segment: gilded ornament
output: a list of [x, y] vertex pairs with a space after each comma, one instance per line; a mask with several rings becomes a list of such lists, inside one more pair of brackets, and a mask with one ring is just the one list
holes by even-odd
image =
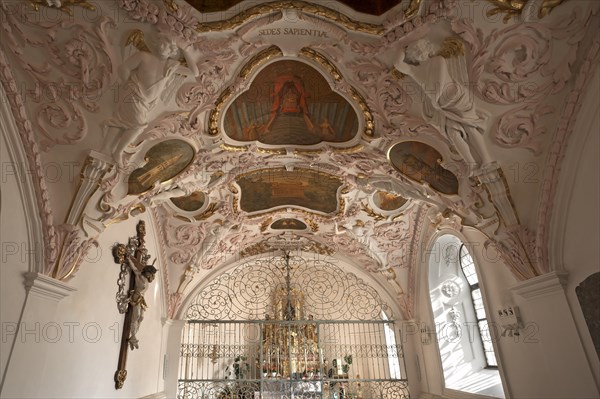
[[256, 150], [260, 153], [267, 154], [280, 155], [284, 155], [288, 152], [286, 150], [281, 148], [279, 149], [273, 149], [259, 148]]
[[403, 80], [406, 76], [407, 75], [399, 71], [395, 68], [394, 67], [391, 71], [391, 75], [396, 79], [400, 81], [401, 80]]
[[323, 152], [323, 149], [309, 149], [311, 150], [305, 149], [295, 149], [294, 152], [295, 155], [315, 155], [319, 154]]
[[339, 153], [342, 154], [352, 154], [360, 152], [364, 149], [364, 145], [360, 144], [357, 145], [352, 147], [346, 148], [340, 148], [334, 147], [336, 148], [331, 148], [333, 152]]
[[386, 218], [382, 215], [374, 211], [372, 208], [365, 204], [362, 204], [362, 210], [370, 217], [376, 221], [386, 220], [384, 219]]
[[216, 203], [210, 203], [205, 211], [201, 214], [194, 217], [197, 220], [202, 221], [200, 220], [205, 220], [209, 218], [214, 215], [216, 211], [220, 208]]
[[127, 253], [125, 244], [119, 244], [113, 248], [113, 255], [115, 263], [121, 264], [125, 262], [125, 257]]
[[178, 10], [178, 6], [175, 1], [176, 0], [163, 0], [165, 4], [170, 11], [174, 12]]
[[222, 108], [224, 104], [232, 94], [232, 89], [229, 87], [224, 90], [215, 103], [215, 106], [211, 112], [209, 118], [209, 135], [215, 136], [219, 133], [218, 128], [218, 119]]
[[266, 218], [260, 225], [260, 231], [263, 232], [268, 228], [271, 223], [273, 219], [272, 217], [268, 217], [270, 218]]
[[239, 77], [244, 80], [250, 75], [255, 68], [267, 61], [275, 57], [283, 55], [282, 51], [277, 46], [273, 45], [266, 49], [261, 51], [251, 58], [249, 62], [244, 65], [239, 74]]
[[[269, 14], [273, 15], [276, 12], [280, 12], [285, 9], [297, 9], [304, 13], [311, 14], [328, 19], [343, 26], [348, 29], [360, 32], [377, 35], [382, 35], [386, 32], [386, 28], [382, 25], [373, 24], [354, 20], [336, 10], [316, 4], [295, 0], [285, 0], [256, 5], [246, 10], [227, 20], [203, 23], [198, 23], [195, 28], [198, 32], [221, 31], [234, 29], [250, 20]], [[413, 0], [413, 3], [418, 2], [419, 4], [421, 0]]]
[[374, 118], [363, 97], [355, 88], [351, 88], [351, 95], [354, 100], [357, 101], [365, 119], [365, 126], [364, 135], [371, 137], [374, 135]]
[[259, 242], [259, 243], [251, 245], [240, 252], [240, 256], [243, 258], [245, 257], [259, 255], [259, 254], [269, 252], [271, 249], [271, 245], [264, 241]]
[[544, 0], [538, 14], [539, 18], [542, 18], [549, 14], [554, 8], [561, 4], [567, 0]]
[[151, 52], [145, 41], [144, 37], [144, 33], [139, 29], [135, 29], [128, 35], [125, 46], [132, 45], [140, 51]]
[[301, 48], [300, 54], [306, 57], [316, 61], [324, 67], [334, 79], [336, 81], [342, 80], [341, 74], [335, 65], [334, 65], [324, 56], [318, 52], [308, 47]]
[[417, 15], [418, 11], [419, 11], [422, 0], [411, 0], [410, 4], [404, 12], [406, 18], [411, 18]]
[[127, 376], [127, 370], [123, 369], [119, 369], [115, 374], [115, 383], [116, 389], [121, 389], [123, 386]]
[[314, 220], [310, 219], [306, 219], [305, 221], [309, 226], [312, 232], [317, 232], [319, 229], [319, 225]]
[[249, 146], [234, 146], [226, 144], [222, 144], [221, 143], [220, 148], [226, 151], [233, 152], [245, 152], [249, 150]]
[[445, 39], [440, 50], [438, 51], [437, 55], [441, 56], [445, 59], [464, 55], [465, 51], [463, 42], [459, 37], [453, 36]]
[[[505, 14], [503, 18], [503, 22], [506, 23], [513, 17], [521, 15], [525, 6], [527, 5], [530, 0], [486, 0], [491, 3], [494, 7], [487, 11], [486, 15], [490, 17], [501, 13]], [[549, 14], [554, 8], [561, 4], [567, 0], [543, 0], [537, 17], [542, 18]]]

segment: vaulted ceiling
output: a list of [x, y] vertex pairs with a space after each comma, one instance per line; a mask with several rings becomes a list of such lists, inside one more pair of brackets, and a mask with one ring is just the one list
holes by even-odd
[[[367, 2], [239, 1], [224, 2], [202, 1], [161, 1], [132, 0], [109, 2], [32, 0], [2, 3], [0, 76], [26, 152], [35, 187], [46, 243], [44, 272], [64, 281], [74, 276], [85, 252], [108, 226], [145, 212], [159, 229], [170, 314], [211, 269], [283, 249], [336, 258], [372, 273], [397, 294], [406, 317], [411, 315], [415, 271], [422, 241], [437, 228], [471, 226], [484, 233], [519, 280], [548, 271], [547, 250], [548, 228], [560, 163], [580, 99], [598, 56], [597, 2], [505, 1], [378, 1], [365, 10]], [[158, 45], [165, 37], [177, 45], [176, 53]], [[53, 178], [55, 168], [64, 178]]]

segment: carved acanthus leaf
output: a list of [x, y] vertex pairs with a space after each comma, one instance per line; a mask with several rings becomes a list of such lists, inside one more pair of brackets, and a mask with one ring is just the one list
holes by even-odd
[[[76, 144], [86, 137], [88, 127], [83, 111], [98, 112], [100, 108], [98, 104], [102, 94], [114, 79], [115, 56], [109, 43], [109, 28], [115, 28], [114, 21], [104, 16], [92, 27], [74, 23], [72, 19], [66, 18], [53, 22], [40, 22], [34, 14], [26, 12], [26, 8], [17, 3], [1, 3], [0, 8], [0, 17], [3, 21], [7, 47], [12, 58], [22, 69], [27, 76], [28, 99], [37, 106], [33, 120], [36, 130], [41, 135], [40, 146], [43, 152], [57, 144]], [[39, 52], [45, 55], [39, 58], [46, 60], [42, 63], [34, 62], [31, 57], [32, 53], [39, 57]], [[56, 39], [65, 37], [64, 33], [68, 34], [69, 39], [63, 40]], [[24, 51], [34, 47], [36, 52]]]
[[85, 239], [82, 230], [73, 225], [63, 224], [55, 227], [57, 233], [56, 240], [53, 244], [58, 251], [53, 251], [54, 256], [47, 259], [44, 274], [52, 277], [58, 280], [67, 281], [73, 278], [83, 261], [85, 256], [92, 247], [98, 247], [98, 243], [96, 239], [92, 238]]
[[374, 115], [380, 131], [385, 134], [392, 134], [397, 124], [396, 118], [406, 113], [412, 103], [411, 99], [401, 86], [401, 82], [391, 73], [392, 69], [380, 61], [364, 59], [352, 62], [349, 66], [350, 70], [354, 72], [354, 80], [362, 86], [367, 92], [367, 104]]
[[494, 136], [496, 143], [501, 146], [509, 148], [519, 147], [527, 149], [538, 155], [541, 151], [542, 139], [541, 135], [545, 133], [544, 127], [539, 121], [544, 115], [551, 114], [554, 110], [553, 106], [539, 104], [536, 106], [525, 105], [509, 111], [505, 113], [498, 119]]
[[532, 278], [548, 272], [547, 265], [539, 263], [536, 256], [537, 252], [537, 246], [535, 233], [523, 226], [516, 226], [509, 230], [505, 231], [489, 240], [485, 244], [486, 250], [492, 245], [499, 254], [501, 258], [510, 269], [517, 279], [524, 280]]

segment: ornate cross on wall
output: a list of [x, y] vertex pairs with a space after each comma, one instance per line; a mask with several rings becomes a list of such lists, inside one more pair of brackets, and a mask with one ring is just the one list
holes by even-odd
[[[145, 246], [145, 221], [140, 221], [136, 227], [137, 237], [131, 237], [127, 245], [118, 244], [113, 247], [113, 254], [115, 262], [121, 265], [121, 270], [117, 281], [119, 289], [116, 295], [117, 306], [120, 313], [125, 313], [124, 323], [117, 369], [114, 378], [116, 390], [122, 388], [127, 375], [126, 365], [128, 350], [128, 345], [131, 350], [139, 348], [137, 332], [147, 306], [143, 295], [153, 280], [157, 269], [152, 265], [147, 265], [150, 257]], [[125, 290], [127, 277], [129, 277], [129, 290]]]

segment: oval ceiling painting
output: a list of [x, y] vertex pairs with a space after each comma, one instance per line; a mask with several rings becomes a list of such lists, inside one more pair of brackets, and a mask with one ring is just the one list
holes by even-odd
[[415, 141], [407, 141], [398, 143], [391, 147], [388, 153], [388, 158], [392, 165], [400, 172], [406, 176], [420, 183], [426, 182], [434, 189], [442, 193], [451, 195], [458, 193], [458, 181], [455, 175], [448, 170], [442, 167], [439, 163], [442, 159], [441, 154], [432, 147], [424, 143]]
[[178, 197], [171, 198], [171, 202], [177, 207], [183, 211], [192, 212], [200, 210], [204, 204], [206, 199], [205, 194], [201, 191], [195, 191], [189, 195]]
[[254, 79], [248, 90], [235, 99], [225, 112], [224, 121], [224, 132], [230, 138], [239, 142], [249, 142], [256, 141], [269, 145], [313, 145], [323, 142], [341, 143], [349, 141], [358, 134], [359, 125], [356, 113], [348, 101], [332, 90], [324, 77], [313, 68], [303, 62], [288, 60], [273, 63], [264, 68]]
[[131, 173], [128, 180], [128, 195], [138, 195], [152, 188], [156, 182], [164, 182], [176, 176], [188, 167], [191, 163], [195, 154], [193, 147], [188, 143], [182, 140], [167, 140], [159, 143], [149, 149], [145, 155], [146, 164]]
[[383, 191], [378, 191], [373, 194], [373, 201], [376, 206], [380, 209], [384, 211], [393, 211], [402, 207], [407, 201], [404, 197], [391, 193]]
[[303, 222], [297, 219], [291, 218], [284, 218], [276, 221], [271, 224], [271, 228], [277, 230], [307, 230], [307, 225]]

